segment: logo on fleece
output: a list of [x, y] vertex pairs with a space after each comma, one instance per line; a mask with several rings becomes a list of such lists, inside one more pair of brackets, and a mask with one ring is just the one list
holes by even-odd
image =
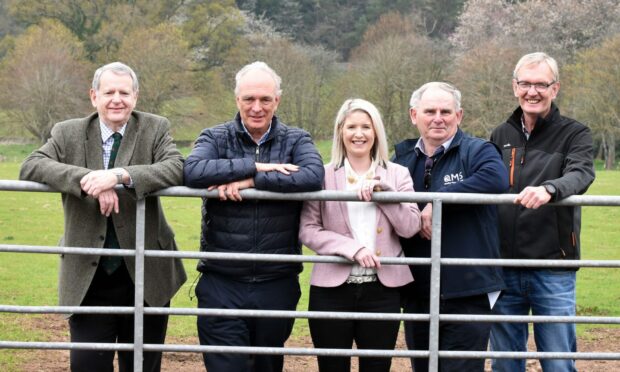
[[458, 173], [444, 175], [443, 178], [444, 185], [454, 184], [455, 183], [463, 181], [464, 178], [462, 172], [458, 172]]

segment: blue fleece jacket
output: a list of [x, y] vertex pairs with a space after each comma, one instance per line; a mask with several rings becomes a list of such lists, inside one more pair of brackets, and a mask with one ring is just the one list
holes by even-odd
[[[494, 144], [467, 135], [459, 129], [449, 147], [433, 166], [430, 190], [425, 190], [423, 183], [417, 182], [414, 186], [416, 192], [491, 193], [504, 193], [508, 188], [508, 173], [502, 161], [500, 153]], [[499, 258], [499, 245], [497, 209], [495, 205], [444, 204], [442, 214], [442, 249], [441, 256], [445, 258]], [[470, 266], [441, 266], [441, 297], [445, 299], [471, 296], [500, 290], [504, 287], [500, 267]], [[416, 167], [424, 167], [424, 155], [419, 155], [415, 148], [418, 139], [408, 139], [396, 145], [395, 150], [394, 162], [409, 168], [412, 178], [416, 173]], [[415, 280], [408, 289], [408, 295], [428, 297], [430, 286], [430, 265], [411, 265], [411, 270]], [[405, 254], [409, 257], [430, 257], [430, 241], [417, 236], [401, 240]], [[421, 203], [419, 207], [421, 211], [426, 205]]]

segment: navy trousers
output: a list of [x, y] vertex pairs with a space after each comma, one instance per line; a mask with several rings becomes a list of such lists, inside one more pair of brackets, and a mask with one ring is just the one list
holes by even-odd
[[[439, 326], [439, 350], [482, 351], [487, 351], [491, 327], [491, 323], [469, 322], [441, 322]], [[469, 314], [490, 315], [491, 311], [487, 294], [464, 297], [444, 300], [440, 300], [440, 314]], [[407, 345], [410, 350], [429, 350], [429, 322], [405, 322], [405, 333]], [[439, 371], [445, 372], [450, 371], [466, 371], [470, 372], [484, 371], [484, 359], [465, 359], [439, 358]], [[405, 306], [404, 313], [429, 313], [429, 298], [409, 297]], [[423, 372], [428, 371], [428, 358], [412, 358], [412, 365], [415, 372]]]
[[[196, 287], [199, 308], [222, 309], [295, 310], [301, 293], [297, 276], [288, 277], [262, 282], [240, 282], [217, 274], [203, 274]], [[199, 316], [197, 320], [198, 334], [201, 345], [283, 347], [293, 328], [294, 319], [258, 318], [240, 318]], [[283, 368], [283, 355], [257, 355], [237, 354], [203, 353], [205, 366], [209, 372], [227, 372], [232, 371], [245, 372], [280, 372]]]

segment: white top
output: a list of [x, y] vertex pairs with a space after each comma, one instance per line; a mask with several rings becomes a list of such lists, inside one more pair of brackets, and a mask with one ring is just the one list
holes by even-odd
[[[376, 234], [377, 208], [375, 202], [369, 202], [356, 201], [352, 202], [346, 202], [347, 210], [351, 228], [354, 239], [373, 252], [375, 252], [376, 238]], [[365, 174], [360, 175], [355, 172], [346, 158], [344, 163], [346, 178], [346, 191], [358, 191], [363, 180], [374, 178], [376, 165], [374, 162]], [[376, 269], [372, 268], [364, 268], [356, 263], [352, 266], [351, 276], [367, 276], [376, 274]]]

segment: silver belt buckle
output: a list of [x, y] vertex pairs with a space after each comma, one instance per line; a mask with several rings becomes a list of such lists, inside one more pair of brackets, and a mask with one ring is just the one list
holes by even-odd
[[349, 284], [361, 284], [365, 283], [376, 282], [377, 280], [377, 276], [375, 275], [355, 276], [352, 275], [347, 278], [346, 283]]

